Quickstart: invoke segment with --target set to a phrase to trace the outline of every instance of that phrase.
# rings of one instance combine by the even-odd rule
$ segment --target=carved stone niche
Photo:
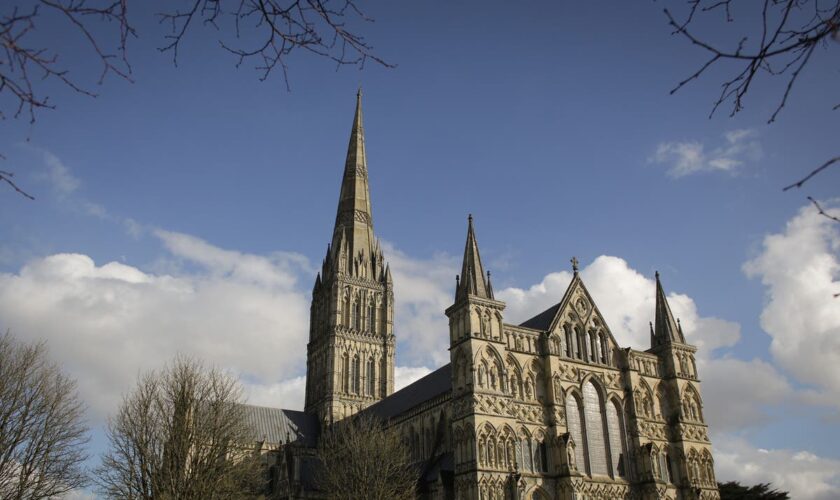
[[[559,440],[561,451],[561,474],[566,475],[579,475],[576,462],[575,449],[576,445],[570,433],[569,432],[561,434]]]

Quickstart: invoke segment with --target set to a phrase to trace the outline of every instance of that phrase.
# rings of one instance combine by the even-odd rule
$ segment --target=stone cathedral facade
[[[555,305],[518,325],[505,323],[505,302],[495,299],[490,277],[482,265],[473,218],[469,218],[462,267],[451,306],[441,313],[449,318],[449,332],[440,332],[440,342],[449,342],[450,363],[394,393],[394,354],[400,326],[394,324],[393,278],[373,229],[361,104],[359,93],[342,181],[333,236],[313,289],[304,412],[252,408],[255,426],[262,429],[262,440],[281,446],[274,483],[282,498],[317,498],[321,495],[311,484],[312,450],[320,427],[364,411],[373,414],[400,433],[421,475],[418,497],[433,499],[719,499],[695,359],[696,348],[686,343],[681,326],[673,316],[657,272],[650,348],[642,350],[619,346],[573,263],[574,277],[565,293]]]

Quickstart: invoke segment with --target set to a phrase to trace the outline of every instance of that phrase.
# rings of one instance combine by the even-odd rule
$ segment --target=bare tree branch
[[[800,188],[809,180],[829,167],[839,162],[840,162],[840,156],[831,159],[812,171],[808,175],[796,182],[783,188],[783,191],[787,191],[793,188]]]
[[[786,103],[792,88],[802,70],[809,61],[814,50],[818,45],[838,36],[840,28],[840,1],[835,0],[833,6],[822,8],[817,0],[764,0],[761,14],[761,36],[757,46],[751,50],[746,49],[750,36],[743,36],[735,49],[722,49],[696,36],[689,28],[695,20],[698,11],[707,12],[722,8],[726,10],[727,22],[732,20],[730,9],[731,0],[719,0],[707,2],[703,0],[689,0],[690,9],[683,22],[679,22],[667,7],[664,12],[675,35],[679,35],[709,53],[710,59],[695,73],[679,83],[671,92],[675,92],[702,74],[714,64],[724,60],[744,63],[742,69],[722,84],[721,93],[713,105],[712,114],[725,102],[732,100],[731,116],[743,109],[743,100],[756,77],[762,72],[772,75],[788,74],[788,81],[780,101],[768,121],[773,122]],[[802,14],[806,8],[812,11],[810,16]]]
[[[286,59],[298,49],[332,60],[337,66],[354,65],[363,68],[366,61],[370,59],[385,67],[394,67],[374,54],[372,46],[360,35],[347,28],[347,21],[353,18],[368,22],[373,20],[364,15],[353,0],[191,0],[188,7],[158,14],[159,22],[171,24],[171,33],[167,37],[168,43],[159,49],[163,52],[172,52],[173,62],[177,65],[180,46],[189,29],[197,22],[220,29],[219,23],[226,20],[232,20],[236,43],[220,40],[220,47],[237,57],[236,67],[241,66],[246,60],[255,59],[261,80],[266,80],[279,66],[288,90],[289,86]],[[248,26],[248,39],[255,33],[258,41],[241,46],[245,31],[242,26]]]
[[[829,213],[825,211],[821,205],[817,201],[817,200],[810,196],[807,196],[808,199],[814,206],[818,211],[819,214],[832,220],[836,222],[840,222],[840,218]]]
[[[0,119],[28,116],[30,124],[35,122],[37,111],[44,109],[55,109],[49,97],[41,92],[39,84],[46,80],[54,80],[80,94],[95,97],[96,93],[70,75],[70,70],[61,63],[58,52],[62,47],[57,39],[55,47],[45,47],[34,35],[41,25],[51,18],[61,19],[68,23],[86,40],[87,44],[101,64],[101,72],[98,79],[100,85],[110,73],[130,81],[131,69],[127,57],[127,39],[136,33],[127,20],[127,0],[38,0],[20,5],[14,2],[4,8],[0,16]],[[106,48],[95,27],[104,23],[112,23],[117,25],[117,40],[114,48]],[[29,199],[34,199],[14,184],[8,174],[0,178]]]
[[[711,67],[723,61],[730,61],[741,64],[739,71],[722,83],[720,92],[709,114],[711,118],[720,106],[728,102],[732,103],[730,117],[742,110],[745,97],[759,75],[784,76],[787,80],[779,102],[768,119],[768,123],[774,122],[787,103],[793,88],[803,70],[808,64],[818,46],[826,46],[831,41],[840,42],[840,0],[764,0],[761,6],[760,36],[757,43],[751,43],[751,36],[743,36],[734,49],[723,49],[699,37],[691,29],[699,14],[724,9],[727,23],[733,21],[731,9],[732,0],[688,0],[688,12],[681,23],[667,7],[664,11],[674,35],[681,36],[709,54],[709,59],[695,72],[680,82],[671,90],[672,94],[702,75]],[[829,160],[798,181],[784,188],[783,191],[801,187],[812,178],[839,161],[840,156]],[[839,105],[832,106],[834,110],[840,109]]]
[[[12,188],[23,196],[31,200],[35,199],[33,196],[24,191],[13,182],[12,178],[14,175],[14,173],[6,171],[0,170],[0,181],[4,182],[10,185]]]
[[[101,493],[108,498],[152,500],[162,498],[208,499],[213,498],[257,498],[264,485],[263,471],[254,447],[247,447],[252,432],[247,426],[240,401],[242,397],[241,388],[235,379],[216,369],[208,369],[195,360],[178,358],[161,371],[143,376],[134,390],[126,396],[116,415],[110,420],[108,430],[110,445],[96,474]]]
[[[419,471],[411,467],[407,448],[394,428],[386,428],[372,415],[362,413],[357,416],[343,420],[326,429],[319,439],[317,454],[320,466],[315,482],[328,500],[351,500],[361,498],[376,500],[406,500],[415,498],[416,485],[419,478]]]
[[[54,498],[84,486],[88,482],[81,463],[86,459],[84,448],[88,440],[86,427],[83,422],[83,407],[76,393],[75,382],[63,375],[55,364],[48,360],[45,343],[28,344],[17,341],[8,332],[0,338],[0,498],[7,500],[24,500]]]

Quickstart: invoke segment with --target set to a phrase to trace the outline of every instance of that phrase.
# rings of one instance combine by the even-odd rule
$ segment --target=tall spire
[[[474,231],[472,214],[468,216],[468,230],[460,280],[457,284],[456,295],[456,302],[464,298],[468,295],[473,295],[481,298],[494,299],[492,289],[486,281]]]
[[[336,244],[343,235],[352,259],[363,253],[368,260],[374,251],[374,239],[367,170],[361,100],[362,96],[360,87],[356,97],[356,107],[350,137],[335,224],[332,248],[337,252],[341,246]]]
[[[657,270],[655,274],[656,280],[656,295],[655,324],[652,341],[653,345],[659,345],[672,342],[685,342],[681,329],[675,320],[670,308],[662,285],[660,280],[660,276]]]

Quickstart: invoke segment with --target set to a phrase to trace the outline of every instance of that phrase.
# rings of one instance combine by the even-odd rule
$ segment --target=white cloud
[[[428,259],[417,259],[409,256],[388,243],[383,243],[383,250],[387,260],[390,264],[394,283],[395,305],[394,333],[396,337],[398,358],[404,363],[415,365],[423,364],[437,367],[449,362],[449,329],[444,310],[452,304],[454,299],[454,279],[459,262],[453,257],[443,254],[437,254]]]
[[[737,431],[763,424],[769,420],[767,408],[793,403],[794,392],[786,378],[771,364],[759,359],[746,361],[730,358],[701,360],[698,363],[698,371],[703,380],[703,410],[705,419],[715,432]]]
[[[837,406],[840,399],[840,302],[833,296],[840,291],[840,282],[837,278],[840,271],[840,225],[818,214],[812,207],[804,207],[787,224],[783,232],[766,236],[761,253],[743,266],[748,277],[759,278],[766,287],[767,300],[761,315],[761,326],[772,338],[770,349],[773,356],[781,365],[800,381],[822,389],[826,400]],[[831,213],[840,214],[840,210],[834,209]]]
[[[655,305],[655,280],[645,276],[630,267],[626,261],[618,257],[601,255],[581,270],[581,277],[620,345],[643,349],[650,347],[649,322],[653,320]],[[674,314],[680,319],[688,340],[699,347],[701,356],[707,356],[716,348],[734,345],[740,336],[738,324],[713,317],[701,317],[693,300],[688,295],[673,293],[668,294],[669,303]],[[505,317],[508,322],[519,323],[560,301],[573,276],[566,271],[550,273],[539,283],[530,287],[526,290],[514,287],[503,289],[496,294],[498,298],[507,302]]]
[[[394,383],[395,387],[395,392],[407,386],[432,372],[428,367],[419,366],[421,367],[407,367],[395,366],[395,379]]]
[[[81,183],[70,171],[70,169],[56,156],[51,153],[41,150],[47,169],[40,177],[48,182],[52,189],[60,196],[66,196],[75,192],[79,187]]]
[[[655,153],[649,158],[650,162],[669,166],[667,173],[672,177],[677,178],[701,172],[722,172],[735,173],[748,161],[757,161],[762,157],[763,153],[761,145],[757,138],[757,133],[750,129],[739,129],[724,133],[725,143],[707,152],[705,147],[702,143],[695,141],[685,141],[665,142],[658,145]]]
[[[733,436],[720,435],[713,436],[716,476],[719,481],[736,480],[747,486],[759,483],[771,483],[772,488],[790,492],[791,498],[806,500],[836,499],[840,493],[840,460],[819,457],[807,451],[780,449],[762,449],[754,447],[742,439]]]
[[[232,370],[257,383],[267,384],[299,374],[303,369],[308,320],[308,298],[296,286],[296,275],[305,266],[298,256],[281,254],[268,258],[217,249],[195,238],[175,233],[161,233],[161,237],[180,258],[196,269],[175,274],[153,274],[115,261],[97,266],[88,256],[77,254],[59,254],[31,261],[17,274],[0,274],[0,327],[10,329],[17,337],[46,339],[53,357],[78,380],[81,394],[98,417],[113,411],[122,393],[132,387],[138,372],[158,367],[176,353],[185,353]]]
[[[303,410],[304,406],[306,382],[306,377],[302,375],[273,384],[244,382],[246,401],[250,404],[259,406],[274,407],[281,407],[285,409],[298,410]]]

